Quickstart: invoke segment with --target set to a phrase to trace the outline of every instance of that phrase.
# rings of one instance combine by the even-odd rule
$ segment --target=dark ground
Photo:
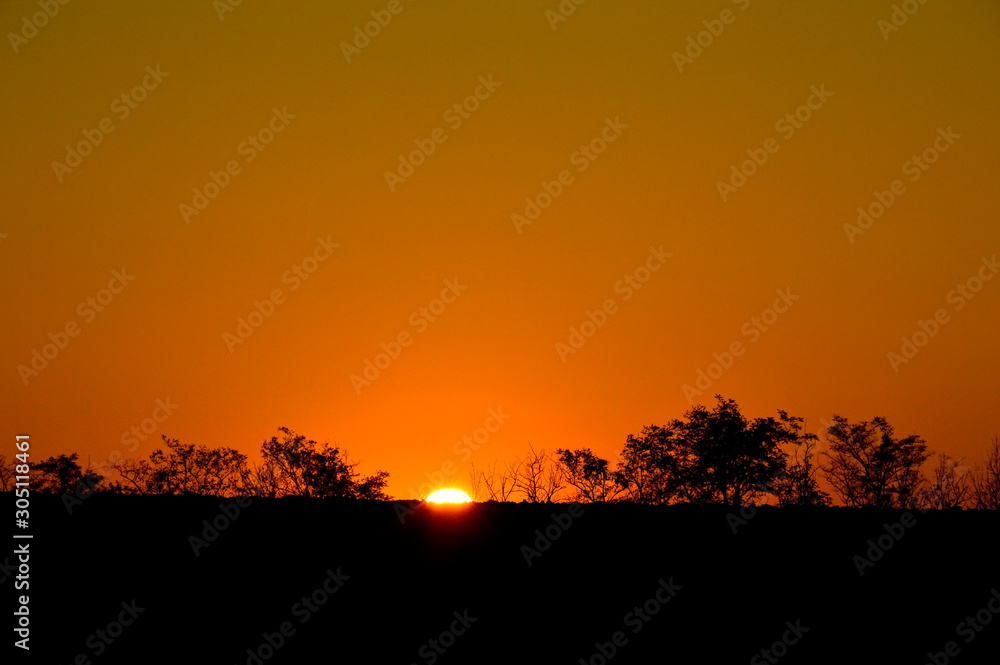
[[[582,505],[567,527],[557,527],[552,513],[566,514],[570,505],[480,504],[445,508],[420,505],[400,523],[396,510],[408,504],[256,499],[236,516],[196,558],[188,537],[198,536],[232,499],[93,496],[69,515],[58,497],[31,497],[31,657],[5,644],[8,662],[78,663],[242,663],[287,621],[294,631],[265,663],[602,663],[594,643],[610,643],[622,631],[610,663],[746,663],[788,633],[787,621],[808,629],[777,663],[926,663],[951,640],[959,650],[950,663],[1000,663],[1000,613],[987,625],[956,632],[967,616],[988,616],[992,589],[1000,589],[1000,515],[993,513],[913,513],[916,521],[862,577],[853,561],[903,513],[829,509],[815,511],[763,509],[734,533],[722,508],[650,508],[628,505]],[[312,610],[295,604],[322,586],[328,570],[341,573],[340,588]],[[673,581],[674,596],[646,621],[627,615]],[[528,566],[522,550],[547,528],[559,537]],[[132,600],[143,611],[119,633],[113,623]],[[7,607],[14,607],[16,571],[0,571]],[[454,612],[476,619],[459,636],[440,635],[457,624]],[[8,611],[5,633],[12,643],[13,618]],[[102,644],[98,629],[119,636]],[[1,554],[16,566],[11,544]],[[451,646],[435,653],[429,639]]]

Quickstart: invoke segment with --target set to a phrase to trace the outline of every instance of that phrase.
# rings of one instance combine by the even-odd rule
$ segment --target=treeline
[[[544,502],[571,501],[590,503],[624,501],[654,505],[690,504],[738,507],[770,502],[782,506],[827,506],[836,500],[845,507],[1000,509],[1000,439],[991,442],[984,465],[970,469],[944,453],[928,464],[934,454],[920,436],[897,437],[885,418],[857,422],[835,415],[825,434],[828,449],[818,454],[819,436],[804,431],[804,420],[779,410],[777,417],[746,419],[735,401],[717,396],[714,408],[698,406],[665,425],[651,425],[628,437],[614,464],[586,449],[557,449],[554,455],[529,446],[528,454],[505,464],[472,465],[471,488],[475,500]],[[389,474],[381,470],[363,478],[339,447],[321,444],[283,427],[280,435],[262,442],[258,463],[233,448],[186,444],[163,436],[164,447],[154,450],[147,459],[119,458],[98,469],[82,468],[76,453],[49,458],[31,466],[32,490],[63,495],[69,505],[93,493],[275,497],[300,497],[389,500],[385,490]],[[0,456],[0,491],[13,490],[16,466]]]
[[[965,509],[1000,509],[1000,440],[992,441],[985,465],[970,470],[959,461],[941,453],[925,472],[933,453],[920,436],[897,437],[891,425],[882,417],[856,423],[835,415],[824,436],[829,448],[818,455],[819,436],[804,431],[804,420],[779,410],[777,417],[749,419],[744,417],[735,401],[718,396],[714,409],[696,405],[680,419],[643,428],[640,433],[628,436],[615,464],[594,454],[590,448],[559,449],[552,455],[529,446],[528,454],[511,462],[472,469],[471,484],[477,500],[545,502],[550,501],[606,502],[623,501],[654,505],[687,504],[717,504],[733,507],[769,502],[782,506],[826,506],[834,502],[819,480],[822,477],[844,507]]]
[[[107,469],[118,477],[102,476],[103,467],[95,470],[81,467],[76,453],[52,457],[30,466],[31,490],[37,492],[62,494],[68,506],[85,496],[100,493],[132,495],[181,495],[242,496],[274,498],[290,496],[386,500],[390,498],[384,491],[388,478],[388,472],[380,471],[365,477],[356,472],[357,463],[348,461],[341,450],[326,443],[320,444],[287,428],[279,428],[280,435],[264,441],[260,448],[261,462],[250,463],[245,455],[232,448],[187,444],[162,436],[165,447],[154,450],[147,459],[119,458],[108,462]],[[13,489],[13,476],[17,468],[0,456],[0,490]]]

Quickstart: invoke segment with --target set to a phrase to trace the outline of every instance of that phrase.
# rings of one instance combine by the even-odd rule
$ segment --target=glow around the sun
[[[462,503],[471,502],[472,500],[467,494],[460,490],[454,489],[443,489],[433,492],[425,501],[432,503]]]

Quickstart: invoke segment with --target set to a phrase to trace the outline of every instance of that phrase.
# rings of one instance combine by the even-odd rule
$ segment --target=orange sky
[[[986,281],[970,301],[954,292],[1000,251],[997,214],[1000,9],[992,2],[926,3],[891,32],[892,3],[779,4],[760,2],[585,2],[562,22],[545,15],[559,3],[307,2],[292,6],[245,2],[220,15],[209,0],[154,5],[66,3],[35,32],[0,47],[4,153],[0,169],[4,331],[3,432],[31,434],[38,456],[77,451],[99,463],[115,450],[146,457],[163,433],[186,442],[233,446],[251,455],[280,425],[343,446],[366,472],[389,470],[389,492],[402,498],[451,461],[454,485],[468,489],[468,464],[510,459],[528,448],[587,447],[613,458],[628,434],[684,413],[686,386],[737,341],[742,352],[705,393],[735,398],[748,416],[771,415],[780,407],[818,427],[821,417],[888,418],[900,434],[920,433],[934,449],[977,462],[1000,427],[1000,280]],[[351,380],[402,332],[409,342],[369,386]],[[907,364],[889,360],[940,309],[947,320]],[[178,407],[129,453],[122,440],[167,398]],[[453,445],[486,424],[493,408],[510,415],[476,452],[458,453]],[[0,6],[3,31],[21,33],[39,5],[21,0]],[[278,288],[274,310],[241,344],[226,336]],[[899,195],[861,234],[844,228],[896,182]],[[573,354],[556,347],[602,306],[601,324]],[[36,375],[22,371],[51,336],[66,344]],[[361,48],[345,48],[374,13],[388,23]],[[66,151],[89,136],[101,141],[68,172]],[[782,314],[767,314],[779,290],[798,297]],[[730,171],[755,155],[762,162],[743,183]],[[428,154],[410,172],[399,160],[422,145]],[[526,209],[545,189],[557,194],[543,210]],[[100,294],[124,267],[128,286]],[[224,187],[199,200],[212,174]]]

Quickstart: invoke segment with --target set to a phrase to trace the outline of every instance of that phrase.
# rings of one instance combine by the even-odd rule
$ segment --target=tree
[[[713,410],[697,404],[686,413],[683,420],[677,419],[662,427],[645,427],[639,437],[630,436],[625,450],[622,480],[630,484],[632,492],[649,502],[683,501],[698,504],[720,503],[735,509],[774,489],[777,478],[785,468],[787,457],[780,445],[799,442],[801,421],[779,410],[779,418],[757,418],[751,421],[744,417],[735,401],[716,395],[717,403]]]
[[[845,504],[850,507],[909,508],[916,505],[920,489],[924,481],[919,469],[930,455],[925,441],[915,434],[901,439],[893,437],[893,429],[883,417],[851,424],[845,417],[834,415],[832,426],[827,429],[827,436],[830,446],[823,469],[828,480]]]
[[[111,486],[112,490],[124,494],[132,494],[143,495],[155,492],[153,485],[152,469],[148,461],[121,457],[113,460],[109,460],[108,467],[118,473],[124,482],[116,481]]]
[[[515,491],[515,469],[509,464],[501,467],[495,462],[483,469],[477,469],[473,462],[470,473],[473,495],[477,500],[484,499],[503,502],[507,502]]]
[[[14,476],[16,475],[12,464],[8,463],[4,455],[0,455],[0,491],[5,491],[15,490],[15,483]]]
[[[150,453],[148,486],[154,493],[171,494],[194,494],[220,496],[229,496],[239,494],[240,484],[247,457],[231,447],[210,448],[204,445],[182,444],[176,439],[168,439],[164,434],[162,438],[167,450],[157,449]]]
[[[84,471],[77,462],[78,454],[74,453],[68,456],[62,454],[57,457],[51,457],[34,465],[33,470],[37,475],[35,486],[36,491],[60,494],[69,494],[76,493],[79,487],[82,492],[90,491],[103,480],[104,476],[88,471]]]
[[[594,503],[614,501],[623,490],[621,479],[617,474],[609,470],[608,460],[596,456],[589,448],[575,450],[557,449],[557,455],[567,482],[577,490],[573,501]]]
[[[273,487],[273,496],[302,496],[320,498],[389,499],[384,491],[389,473],[381,471],[358,480],[359,474],[354,471],[358,463],[347,462],[340,449],[325,443],[321,445],[285,427],[281,427],[282,438],[272,437],[261,445],[262,465],[256,472],[256,478]]]
[[[355,482],[350,497],[363,500],[391,500],[390,496],[384,492],[389,476],[389,472],[378,470],[375,474],[365,477],[359,482]]]
[[[275,464],[271,462],[255,463],[244,468],[241,480],[242,493],[248,496],[266,498],[275,498],[279,496],[280,488]]]
[[[815,456],[814,449],[818,444],[818,438],[816,434],[802,432],[802,420],[798,418],[788,418],[784,412],[779,412],[796,434],[795,448],[792,458],[794,462],[775,478],[774,491],[780,506],[826,506],[832,502],[828,494],[820,489],[817,477],[818,468],[813,462]]]
[[[942,510],[963,507],[972,496],[972,486],[968,475],[960,471],[962,459],[956,460],[945,454],[939,454],[938,459],[938,464],[935,468],[933,477],[928,486],[921,491],[923,502],[926,507]]]
[[[986,510],[1000,510],[1000,438],[995,438],[988,450],[985,466],[977,466],[971,475],[970,481],[972,489],[971,505],[977,509]]]
[[[204,445],[184,444],[161,435],[165,448],[157,448],[149,456],[148,460],[124,458],[117,458],[109,462],[109,467],[118,473],[121,479],[113,484],[112,489],[125,494],[192,494],[218,496],[233,496],[242,494],[243,478],[246,472],[246,456],[231,447],[212,448]]]
[[[678,487],[671,477],[667,460],[670,434],[665,428],[653,425],[643,428],[638,436],[628,435],[617,470],[619,478],[628,500],[638,503],[657,505],[668,504],[677,496]]]
[[[532,503],[551,502],[556,494],[565,487],[562,470],[558,463],[543,450],[536,452],[529,443],[529,453],[525,458],[517,460],[512,466],[513,474],[512,482],[514,490],[521,493],[527,501]]]

